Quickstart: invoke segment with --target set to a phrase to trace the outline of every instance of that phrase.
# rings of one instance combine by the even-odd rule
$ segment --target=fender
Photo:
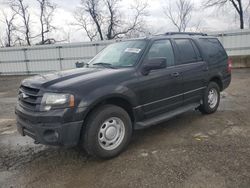
[[[84,95],[80,102],[78,106],[79,108],[84,107],[90,107],[90,108],[103,101],[110,98],[120,98],[125,100],[130,103],[132,107],[134,107],[138,105],[136,94],[130,89],[128,87],[119,85],[120,86],[114,85],[108,85],[100,88],[97,88],[91,92],[86,95]]]

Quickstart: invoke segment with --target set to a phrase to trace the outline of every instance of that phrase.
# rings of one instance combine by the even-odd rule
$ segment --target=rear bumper
[[[83,120],[76,120],[67,122],[63,120],[66,112],[68,114],[67,110],[63,109],[59,110],[55,112],[46,112],[45,114],[40,112],[36,112],[30,113],[17,106],[15,112],[17,116],[17,129],[19,133],[23,136],[28,136],[32,138],[37,142],[46,145],[53,145],[66,146],[68,147],[77,145],[79,141],[82,127],[83,125]],[[50,114],[47,117],[46,113]]]

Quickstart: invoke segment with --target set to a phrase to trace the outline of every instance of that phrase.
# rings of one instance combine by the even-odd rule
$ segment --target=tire
[[[82,140],[81,144],[87,152],[89,154],[95,157],[100,158],[109,159],[107,158],[112,158],[120,154],[126,147],[128,145],[132,135],[132,123],[130,117],[126,111],[122,108],[114,105],[103,105],[92,112],[87,119],[87,123],[84,125],[86,126],[82,133]]]
[[[203,99],[203,103],[202,104],[199,108],[200,111],[204,114],[210,114],[216,112],[220,102],[220,90],[218,84],[214,82],[210,82],[204,93]],[[211,97],[209,101],[209,94],[212,96],[211,93],[214,93],[213,97]],[[214,99],[212,100],[211,98],[212,98]]]

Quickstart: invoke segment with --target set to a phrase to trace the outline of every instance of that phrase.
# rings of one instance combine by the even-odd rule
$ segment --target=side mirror
[[[142,74],[144,75],[148,75],[151,70],[153,70],[162,69],[167,67],[167,62],[166,58],[155,58],[153,59],[147,60],[143,62],[142,70]]]
[[[83,62],[77,62],[76,63],[75,62],[76,68],[80,68],[84,67],[85,63]]]

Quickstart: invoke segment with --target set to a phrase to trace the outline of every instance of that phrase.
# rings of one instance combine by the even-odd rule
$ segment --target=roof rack
[[[190,32],[168,32],[164,34],[167,35],[191,35],[189,36],[194,35],[206,36],[208,35],[204,33]]]

